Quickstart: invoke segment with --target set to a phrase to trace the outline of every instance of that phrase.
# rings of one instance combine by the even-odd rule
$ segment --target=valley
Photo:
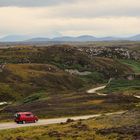
[[[77,46],[68,44],[47,46],[19,46],[4,48],[0,48],[0,104],[0,115],[0,122],[12,122],[14,113],[21,111],[30,111],[37,115],[41,119],[60,118],[69,118],[73,116],[78,116],[100,114],[99,120],[94,119],[84,120],[79,123],[96,123],[104,122],[105,119],[109,119],[109,123],[113,123],[108,126],[108,129],[116,123],[111,121],[115,115],[107,116],[102,116],[103,114],[123,111],[125,110],[129,115],[126,117],[124,112],[125,117],[120,119],[132,119],[131,127],[134,127],[131,111],[135,117],[135,112],[139,116],[140,102],[140,98],[136,98],[140,96],[140,58],[139,47],[132,48],[128,45],[123,47],[123,43],[116,47],[115,43],[111,47],[105,42],[103,47],[91,46]],[[57,124],[52,126],[57,129],[61,129],[61,127],[65,127],[64,131],[70,128],[69,123],[63,126]],[[43,132],[45,127],[47,127],[47,133],[51,126],[40,126],[34,130]],[[103,123],[101,127],[98,123],[97,129],[102,129],[97,131],[102,134],[103,128],[108,125]],[[17,131],[21,131],[25,132],[25,128],[19,129],[17,130],[5,130],[8,132],[13,131],[13,135]],[[117,128],[122,130],[122,127],[127,127],[126,124],[121,123]],[[48,134],[44,134],[44,138],[49,138]],[[4,139],[5,138],[0,132],[0,138]],[[74,125],[80,121],[77,121],[70,125]],[[93,132],[95,136],[103,138],[101,136],[95,135],[95,132]],[[128,138],[134,135],[128,134]],[[105,138],[113,137],[111,133],[110,136]],[[120,130],[115,130],[117,134]],[[69,135],[65,137],[71,139]],[[119,119],[122,116],[118,114]],[[34,134],[32,138],[36,139]],[[52,136],[53,139],[58,136]],[[66,138],[62,135],[62,139]],[[42,136],[37,138],[42,139]],[[97,94],[95,91],[98,89]],[[128,121],[127,125],[130,125]],[[88,124],[91,128],[93,127]],[[14,140],[14,136],[12,136]]]

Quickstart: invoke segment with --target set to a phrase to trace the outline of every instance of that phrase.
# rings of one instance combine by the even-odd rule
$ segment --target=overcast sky
[[[15,34],[26,35],[47,36],[51,37],[65,35],[73,36],[82,35],[89,34],[87,35],[102,36],[129,36],[137,34],[140,34],[140,0],[0,0],[0,36]]]

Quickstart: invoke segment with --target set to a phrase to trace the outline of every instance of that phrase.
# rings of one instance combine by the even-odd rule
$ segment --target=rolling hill
[[[140,35],[138,35],[127,37],[117,37],[109,36],[101,37],[97,37],[89,35],[84,35],[75,37],[73,36],[64,36],[52,38],[44,37],[35,37],[35,38],[24,35],[11,35],[7,36],[0,38],[0,42],[27,42],[25,43],[34,42],[87,42],[102,41],[127,41],[125,40],[130,41],[140,41]]]

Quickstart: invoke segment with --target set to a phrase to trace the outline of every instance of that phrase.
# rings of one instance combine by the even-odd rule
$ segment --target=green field
[[[135,80],[129,80],[121,79],[121,80],[119,79],[117,80],[115,80],[111,81],[111,82],[103,91],[104,93],[109,94],[115,93],[118,94],[131,95],[138,94],[139,96],[140,92],[139,94],[140,88],[140,81],[139,79]]]
[[[120,60],[120,62],[121,62],[131,67],[132,67],[132,68],[135,72],[136,73],[140,73],[140,61],[130,60]]]

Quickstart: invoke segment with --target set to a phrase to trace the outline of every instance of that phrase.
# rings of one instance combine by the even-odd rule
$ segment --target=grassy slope
[[[67,73],[54,66],[45,64],[8,64],[3,70],[0,75],[0,87],[1,91],[0,94],[2,98],[0,98],[1,102],[3,100],[7,101],[8,100],[14,99],[12,100],[18,100],[22,98],[24,98],[31,95],[31,94],[41,92],[39,91],[51,92],[53,93],[61,91],[72,90],[74,91],[83,87],[85,83],[79,78],[75,76],[71,75],[70,75]]]
[[[123,140],[127,140],[138,139],[140,135],[140,126],[139,113],[140,115],[139,109],[137,109],[125,113],[121,115],[101,116],[103,117],[98,118],[73,122],[68,123],[58,124],[46,126],[36,127],[22,128],[14,130],[8,130],[0,131],[0,138],[1,140],[10,139],[10,140],[21,139],[32,140],[30,139],[37,140],[59,140],[57,139],[66,140],[94,140],[92,139],[101,140],[119,140],[117,139]]]
[[[133,80],[131,81],[123,79],[121,80],[117,79],[119,80],[113,80],[103,91],[103,92],[109,94],[107,93],[112,94],[112,93],[119,94],[130,95],[134,95],[139,94],[140,96],[139,90],[140,92],[140,79]]]
[[[111,82],[103,91],[103,92],[108,94],[109,93],[123,94],[128,95],[140,95],[140,79],[138,78],[137,78],[133,80],[122,79],[118,79],[111,81]],[[135,74],[139,74],[140,72],[140,61],[130,60],[118,60],[122,63],[126,65],[127,65],[132,68]]]
[[[120,60],[120,62],[121,62],[131,67],[132,67],[132,68],[135,72],[136,73],[140,73],[140,61],[130,60]]]

